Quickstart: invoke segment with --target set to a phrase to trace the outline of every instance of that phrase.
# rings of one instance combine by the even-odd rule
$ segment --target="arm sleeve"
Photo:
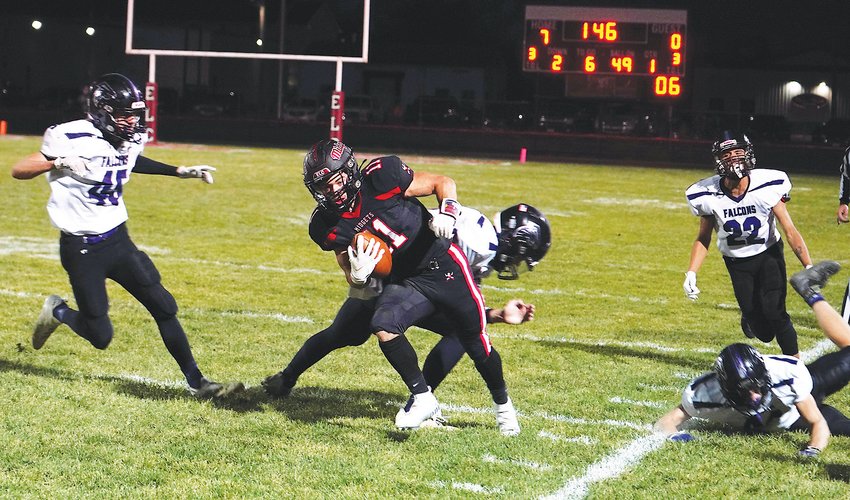
[[[150,159],[146,157],[139,156],[133,169],[134,173],[150,174],[159,175],[178,176],[176,167]]]
[[[844,153],[840,167],[839,202],[842,204],[850,204],[850,146],[844,152]]]

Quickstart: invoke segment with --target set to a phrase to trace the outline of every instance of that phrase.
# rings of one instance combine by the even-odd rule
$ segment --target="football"
[[[363,236],[367,246],[371,239],[375,239],[380,247],[384,252],[382,257],[371,274],[374,278],[385,278],[390,274],[392,267],[392,258],[390,250],[388,246],[384,241],[377,237],[367,230],[364,230],[354,235],[351,242],[351,246],[356,249],[356,243],[358,236]]]

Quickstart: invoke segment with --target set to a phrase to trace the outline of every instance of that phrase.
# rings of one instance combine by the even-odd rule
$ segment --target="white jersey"
[[[489,265],[495,256],[498,248],[498,235],[491,221],[480,212],[470,207],[462,207],[461,213],[457,219],[455,227],[454,243],[460,248],[466,257],[473,272],[474,280],[479,281],[490,273]],[[371,279],[366,287],[361,288],[349,287],[349,297],[365,300],[375,297],[382,292],[382,283],[376,279]],[[436,209],[430,209],[432,216],[440,212]]]
[[[76,235],[99,234],[109,231],[127,220],[128,216],[122,195],[123,187],[129,180],[131,171],[144,148],[143,144],[126,143],[119,149],[114,148],[88,120],[79,120],[52,126],[44,134],[41,152],[46,158],[79,157],[86,159],[90,172],[83,177],[91,182],[89,184],[76,179],[66,171],[52,170],[48,172],[47,179],[51,188],[51,195],[47,205],[47,210],[52,224],[63,232]]]
[[[795,405],[812,393],[812,377],[802,361],[790,356],[780,355],[764,356],[765,365],[771,380],[772,399],[769,413],[763,414],[764,430],[771,431],[782,429],[788,429],[801,417]],[[682,406],[688,415],[727,425],[739,429],[744,429],[748,418],[731,407],[721,392],[719,382],[715,373],[711,372],[698,377],[691,382],[682,394]]]
[[[749,185],[745,194],[739,198],[734,198],[721,189],[722,176],[716,175],[699,181],[690,186],[686,191],[686,197],[693,214],[699,216],[714,216],[718,250],[724,255],[737,258],[754,256],[761,253],[781,239],[772,209],[780,201],[787,200],[792,186],[788,177],[784,172],[766,169],[754,169],[749,174]]]
[[[490,269],[489,265],[495,256],[498,248],[498,235],[491,221],[479,211],[469,207],[463,207],[455,225],[455,234],[453,241],[464,253],[472,269],[475,280],[479,281],[489,273]],[[432,210],[432,214],[438,211]]]

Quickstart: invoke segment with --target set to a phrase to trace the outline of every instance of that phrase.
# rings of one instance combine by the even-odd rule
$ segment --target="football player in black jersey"
[[[383,353],[408,387],[413,397],[396,415],[396,427],[414,429],[438,412],[439,406],[419,367],[416,353],[404,335],[405,331],[416,322],[435,313],[444,313],[453,319],[458,337],[484,380],[494,400],[498,426],[503,434],[514,435],[520,431],[514,407],[508,395],[499,354],[491,345],[486,330],[486,314],[483,298],[475,283],[472,271],[462,251],[450,241],[460,209],[455,183],[451,178],[425,172],[414,172],[395,155],[375,158],[361,170],[350,148],[339,141],[324,140],[314,144],[304,159],[304,182],[318,204],[311,218],[309,229],[311,238],[325,251],[333,251],[351,287],[364,288],[369,282],[371,273],[380,259],[377,250],[360,244],[350,245],[355,234],[366,228],[387,243],[393,253],[393,268],[369,320],[369,331],[377,337]],[[433,218],[417,197],[436,195],[441,210]]]

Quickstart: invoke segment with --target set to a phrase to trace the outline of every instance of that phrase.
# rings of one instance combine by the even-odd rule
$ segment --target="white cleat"
[[[457,430],[459,428],[449,425],[447,419],[443,415],[441,409],[438,408],[437,412],[430,418],[426,420],[420,424],[419,429],[423,429],[430,428],[451,431]]]
[[[520,434],[520,426],[517,418],[517,414],[510,398],[508,398],[507,402],[503,404],[495,404],[494,406],[498,427],[502,435],[509,436],[514,436]]]
[[[439,405],[437,399],[430,390],[427,392],[413,395],[407,402],[398,412],[395,419],[395,425],[400,429],[418,429],[422,423],[434,416],[439,410]]]
[[[59,305],[66,301],[57,295],[50,295],[45,300],[42,308],[34,326],[32,337],[32,342],[33,348],[37,350],[41,348],[50,336],[62,323],[53,316],[54,309]]]

